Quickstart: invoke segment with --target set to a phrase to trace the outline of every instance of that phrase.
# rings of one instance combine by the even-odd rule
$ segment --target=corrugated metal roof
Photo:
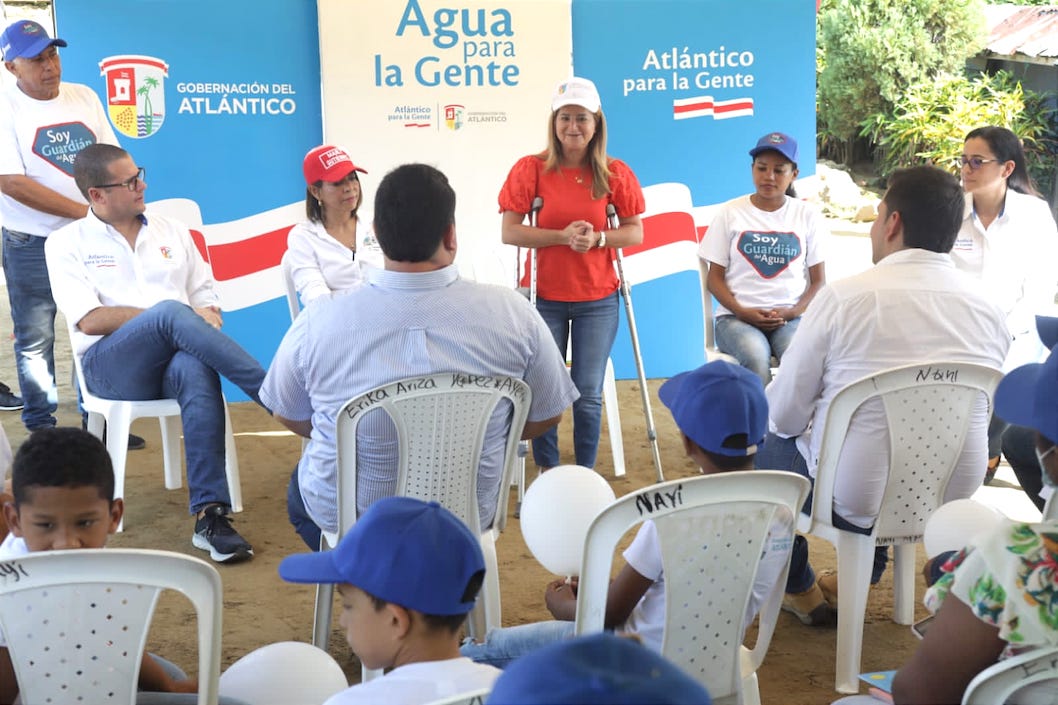
[[[1019,55],[1031,58],[1058,62],[1058,6],[989,5],[984,8],[989,35],[986,44],[986,51],[998,55],[1014,56]]]

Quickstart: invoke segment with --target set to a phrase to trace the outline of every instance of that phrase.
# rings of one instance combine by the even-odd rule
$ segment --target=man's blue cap
[[[560,703],[566,705],[709,705],[711,700],[705,688],[678,667],[654,651],[631,639],[606,633],[562,640],[531,652],[513,661],[496,681],[486,703],[490,705],[546,705]]]
[[[462,521],[435,502],[427,502],[407,497],[387,497],[377,501],[368,508],[333,550],[288,556],[279,564],[279,573],[284,580],[299,583],[345,583],[350,584],[379,599],[425,614],[443,616],[465,614],[473,609],[486,567],[478,539]]]
[[[1032,428],[1050,440],[1058,442],[1058,318],[1037,316],[1036,320],[1039,337],[1044,344],[1052,349],[1046,361],[1042,363],[1024,365],[1009,372],[999,383],[994,396],[995,413],[1006,422]]]
[[[51,46],[67,47],[67,41],[58,38],[52,39],[42,25],[30,20],[20,20],[10,24],[0,36],[0,50],[5,61],[11,61],[17,58],[34,58]]]
[[[790,161],[797,165],[798,159],[798,146],[796,140],[788,135],[780,132],[772,132],[760,138],[755,148],[749,151],[750,157],[755,157],[762,152],[770,150],[778,152]]]
[[[737,457],[755,454],[767,431],[768,407],[762,382],[758,376],[739,365],[719,360],[672,377],[659,388],[659,398],[669,408],[680,431],[704,450],[721,455]]]

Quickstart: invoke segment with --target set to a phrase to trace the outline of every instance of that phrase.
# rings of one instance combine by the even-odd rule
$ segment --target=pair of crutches
[[[631,339],[647,429],[647,438],[651,444],[654,464],[658,483],[664,481],[662,465],[658,446],[656,429],[652,413],[630,290],[623,269],[623,256],[621,248],[615,248],[617,272],[620,284],[620,293],[624,303]],[[525,459],[528,455],[529,445],[526,440],[519,444],[520,472],[518,487],[518,500],[514,516],[519,515],[525,487]],[[537,296],[537,248],[530,248],[530,285],[528,295],[531,304],[535,307]],[[531,227],[537,227],[537,216],[543,205],[543,199],[538,196],[532,202],[529,214],[529,223]],[[608,229],[615,230],[620,226],[614,205],[609,203],[606,210]],[[520,285],[520,273],[522,258],[520,245],[517,249],[516,272],[516,286]]]

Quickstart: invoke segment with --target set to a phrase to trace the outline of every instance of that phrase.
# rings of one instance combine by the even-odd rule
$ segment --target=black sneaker
[[[212,504],[205,508],[203,516],[196,520],[192,542],[195,547],[209,552],[212,559],[217,562],[234,562],[250,558],[253,554],[253,548],[233,528],[228,515],[230,511],[228,507],[218,504]]]
[[[20,410],[25,406],[22,398],[13,393],[9,386],[0,381],[0,411],[13,411]]]
[[[146,447],[145,439],[135,434],[129,433],[128,435],[127,450],[140,450]],[[88,431],[88,421],[87,414],[82,414],[82,430]],[[103,442],[105,443],[106,437],[106,430],[104,426]]]

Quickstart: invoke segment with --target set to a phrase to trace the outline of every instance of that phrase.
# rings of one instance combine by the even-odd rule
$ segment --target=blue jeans
[[[806,477],[814,486],[814,480],[809,474],[806,461],[796,446],[796,438],[783,438],[772,433],[768,433],[756,456],[755,465],[756,469],[783,470],[793,472]],[[808,591],[817,580],[808,560],[808,544],[804,537],[798,533],[795,538],[791,553],[791,563],[785,590],[788,594]],[[884,571],[888,560],[888,548],[884,546],[876,547],[870,584],[877,583]],[[832,511],[831,522],[835,528],[869,536],[874,529],[858,527]],[[812,514],[813,492],[810,490],[801,511],[806,514]]]
[[[561,354],[565,355],[569,338],[572,334],[571,353],[572,357],[571,378],[581,395],[573,404],[573,434],[576,464],[590,468],[595,466],[602,414],[602,391],[607,363],[618,327],[619,313],[618,292],[599,300],[580,302],[562,302],[537,299],[537,309],[550,330]],[[547,468],[559,465],[557,428],[552,428],[532,441],[534,460],[538,466]]]
[[[1041,512],[1046,502],[1038,495],[1043,488],[1042,475],[1042,469],[1035,453],[1036,430],[1027,427],[1016,425],[1009,425],[1002,437],[1002,453],[1006,458],[1025,493]]]
[[[298,466],[295,467],[288,484],[287,497],[287,508],[289,520],[298,534],[310,549],[314,551],[320,550],[322,535],[322,530],[314,521],[308,513],[301,495],[299,483]]]
[[[196,513],[208,504],[219,503],[230,507],[225,468],[225,428],[224,405],[218,372],[260,404],[258,393],[265,374],[260,364],[233,340],[210,325],[187,305],[171,300],[156,304],[92,345],[81,358],[87,389],[103,398],[132,400],[174,398],[179,402],[185,441],[185,452],[191,512]]]
[[[735,357],[739,364],[758,375],[766,386],[771,380],[771,358],[773,354],[780,362],[791,342],[798,326],[800,317],[787,321],[785,325],[770,331],[763,331],[750,324],[743,322],[733,315],[722,315],[715,320],[715,340],[717,348],[722,352]]]
[[[476,643],[468,638],[460,648],[461,655],[479,663],[484,663],[502,669],[512,661],[534,650],[574,635],[574,621],[543,621],[511,627],[493,629],[488,632],[484,643]]]
[[[56,426],[57,392],[54,375],[54,326],[56,307],[52,294],[44,253],[45,238],[9,230],[3,227],[3,264],[15,337],[14,348],[20,393],[24,402],[21,419],[28,430]]]

